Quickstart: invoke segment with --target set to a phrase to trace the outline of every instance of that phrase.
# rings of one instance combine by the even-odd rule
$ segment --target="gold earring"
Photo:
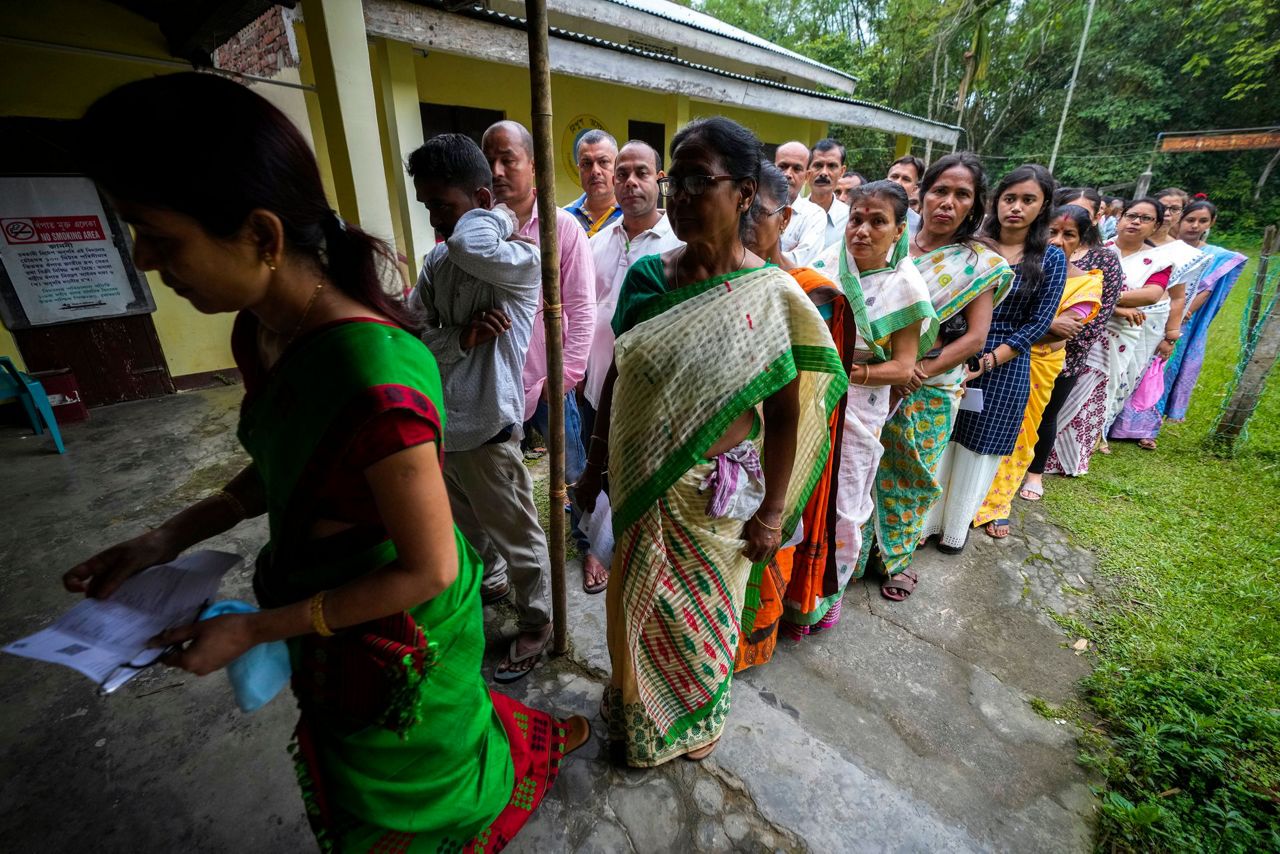
[[[263,260],[267,267],[273,272],[277,270],[277,266],[273,262],[272,258],[269,256],[265,256]]]

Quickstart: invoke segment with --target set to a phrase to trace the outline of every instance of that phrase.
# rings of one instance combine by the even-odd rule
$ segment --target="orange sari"
[[[735,672],[769,661],[776,647],[778,632],[784,611],[784,600],[789,592],[802,601],[810,601],[815,592],[820,591],[831,550],[829,516],[833,509],[834,490],[833,473],[838,470],[839,448],[839,430],[842,423],[843,404],[836,407],[831,419],[831,454],[802,516],[803,538],[796,546],[780,550],[762,575],[759,585],[759,605],[751,632],[742,634],[736,656]],[[849,356],[853,349],[854,323],[845,296],[839,286],[813,268],[801,267],[789,272],[823,314],[846,372],[850,369]]]

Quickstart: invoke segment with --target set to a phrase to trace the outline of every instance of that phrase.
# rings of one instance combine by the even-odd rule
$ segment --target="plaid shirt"
[[[1030,388],[1030,349],[1048,330],[1056,314],[1065,286],[1067,261],[1061,250],[1052,244],[1046,248],[1042,263],[1044,275],[1037,289],[1024,288],[1021,263],[1013,266],[1015,278],[1009,295],[994,309],[989,333],[982,352],[988,352],[1005,343],[1018,353],[1013,359],[968,383],[968,388],[980,388],[983,392],[983,412],[960,411],[952,438],[977,454],[1007,455],[1013,451],[1021,428]]]

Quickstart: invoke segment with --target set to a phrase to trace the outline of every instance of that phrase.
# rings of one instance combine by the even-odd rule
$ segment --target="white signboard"
[[[108,220],[92,180],[80,177],[4,177],[0,179],[0,258],[29,322],[34,326],[125,314],[134,296],[118,250],[113,242]]]

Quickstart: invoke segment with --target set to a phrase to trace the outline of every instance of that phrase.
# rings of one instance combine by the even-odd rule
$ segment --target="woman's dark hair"
[[[1182,217],[1184,219],[1193,212],[1204,210],[1208,211],[1210,216],[1211,222],[1217,219],[1218,212],[1216,206],[1211,202],[1206,199],[1200,199],[1189,203],[1183,210]]]
[[[850,207],[860,199],[869,198],[876,198],[888,201],[894,212],[896,225],[902,224],[906,218],[909,207],[908,198],[904,189],[898,183],[887,180],[880,180],[860,185],[850,190],[849,203]]]
[[[1095,245],[1097,229],[1092,216],[1088,210],[1080,205],[1070,204],[1056,206],[1050,217],[1050,223],[1064,217],[1072,221],[1076,228],[1082,245],[1086,246]]]
[[[764,212],[766,207],[775,207],[779,204],[785,204],[789,202],[790,186],[784,173],[775,164],[763,159],[760,164],[760,173],[757,193],[751,209],[753,217],[758,216]],[[765,198],[769,199],[772,204],[766,204]]]
[[[1053,197],[1053,203],[1055,207],[1060,207],[1080,198],[1084,198],[1093,203],[1098,211],[1102,212],[1103,200],[1101,194],[1095,189],[1091,187],[1064,187],[1056,190]]]
[[[919,190],[922,204],[932,186],[946,170],[957,167],[963,167],[970,173],[974,184],[974,196],[973,205],[965,219],[959,224],[953,236],[953,241],[958,244],[967,243],[975,236],[985,217],[987,189],[985,172],[980,159],[973,152],[961,151],[943,156],[934,162],[923,175]]]
[[[1043,258],[1048,242],[1048,224],[1052,209],[1055,182],[1049,170],[1038,164],[1025,164],[1016,168],[1004,176],[993,191],[989,211],[981,231],[985,236],[999,239],[1001,227],[998,216],[999,199],[1009,187],[1032,180],[1038,184],[1044,200],[1040,211],[1029,227],[1024,241],[1022,258],[1019,264],[1019,288],[1038,289],[1044,277]]]
[[[696,118],[676,132],[672,139],[669,151],[673,164],[678,149],[688,141],[700,141],[720,156],[724,171],[738,181],[752,179],[759,183],[761,163],[765,158],[762,144],[756,135],[740,124],[722,116]],[[739,217],[739,234],[744,237],[748,227],[747,216],[752,213],[750,209]],[[753,199],[753,208],[758,203]]]
[[[1152,206],[1155,212],[1157,227],[1163,223],[1165,216],[1165,208],[1162,202],[1157,198],[1148,196],[1130,200],[1125,202],[1122,211],[1122,216],[1127,213],[1134,207],[1139,204],[1148,204]]]
[[[114,197],[190,216],[217,239],[236,234],[254,209],[269,210],[281,219],[289,252],[310,258],[335,286],[359,302],[412,330],[419,324],[411,310],[383,289],[382,280],[395,266],[395,257],[387,244],[339,218],[328,204],[314,155],[299,131],[280,110],[242,85],[214,75],[188,72],[137,80],[117,88],[91,105],[80,123],[80,154],[87,173]]]
[[[408,174],[415,179],[420,177],[440,181],[446,186],[459,188],[469,193],[481,188],[492,189],[492,171],[482,150],[471,138],[461,134],[436,134],[408,156],[406,167]]]

